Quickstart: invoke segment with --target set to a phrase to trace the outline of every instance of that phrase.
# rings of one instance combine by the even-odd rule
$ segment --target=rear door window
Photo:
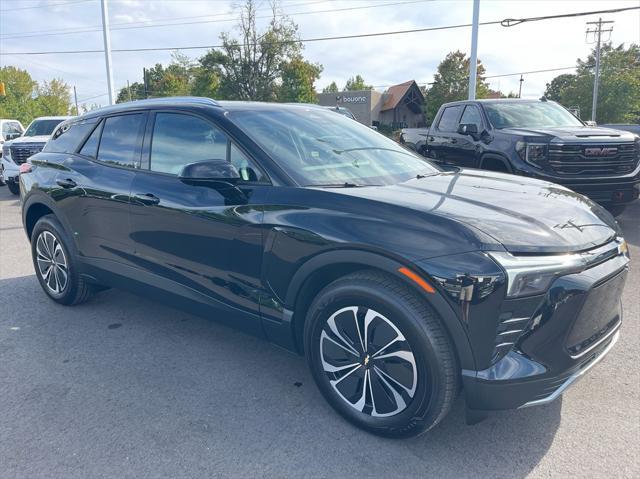
[[[102,122],[94,130],[84,144],[79,153],[79,154],[95,159],[97,158],[97,153],[102,127]]]
[[[75,153],[88,134],[92,131],[99,119],[91,119],[72,123],[68,122],[64,123],[57,128],[42,150],[46,152],[63,153]]]
[[[144,130],[146,123],[146,114],[141,113],[108,117],[105,120],[99,145],[97,160],[104,163],[118,166],[134,168],[138,166],[142,147],[142,141]]]
[[[445,132],[454,132],[457,130],[458,120],[462,107],[461,105],[457,105],[445,108],[438,123],[438,130]]]

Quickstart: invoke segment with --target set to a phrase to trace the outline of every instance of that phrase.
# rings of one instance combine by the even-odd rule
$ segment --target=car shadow
[[[637,200],[626,207],[625,211],[616,219],[622,229],[624,236],[628,243],[636,246],[640,246],[640,200]]]
[[[304,359],[232,329],[117,290],[104,291],[82,306],[64,307],[51,302],[41,291],[34,275],[0,280],[0,291],[5,292],[4,314],[0,316],[0,358],[5,372],[0,374],[5,392],[0,397],[0,410],[4,411],[3,429],[8,435],[0,445],[0,457],[11,457],[16,475],[28,475],[32,458],[54,461],[77,454],[81,461],[67,460],[54,475],[91,477],[97,475],[123,477],[162,464],[164,476],[182,476],[185,470],[199,471],[198,476],[221,475],[276,477],[525,477],[536,467],[551,445],[561,420],[561,401],[544,407],[496,413],[476,426],[465,426],[463,401],[459,399],[449,416],[431,431],[417,438],[398,440],[380,438],[357,429],[339,417],[322,398],[307,369]]]

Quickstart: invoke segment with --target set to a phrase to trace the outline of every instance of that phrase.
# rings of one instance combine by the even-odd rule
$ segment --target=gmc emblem
[[[617,147],[593,147],[591,148],[585,148],[584,152],[585,156],[599,156],[597,157],[613,156],[617,154]]]

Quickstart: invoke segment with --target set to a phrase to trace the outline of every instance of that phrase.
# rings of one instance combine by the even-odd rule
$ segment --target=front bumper
[[[494,362],[487,368],[479,371],[463,370],[462,376],[468,408],[476,410],[512,409],[546,404],[556,399],[572,384],[605,357],[618,339],[622,316],[621,296],[628,271],[628,256],[622,253],[581,272],[559,277],[545,295],[535,297],[504,301],[500,314],[495,343]]]
[[[4,157],[0,159],[0,179],[6,182],[13,182],[17,183],[19,176],[19,166]]]

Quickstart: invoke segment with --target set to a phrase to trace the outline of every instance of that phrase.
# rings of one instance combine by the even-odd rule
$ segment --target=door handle
[[[450,141],[452,144],[456,144],[457,143],[457,139],[455,138],[451,138]]]
[[[140,193],[139,194],[135,194],[133,197],[136,201],[144,205],[153,206],[151,205],[156,205],[160,203],[160,198],[152,194],[148,193],[144,194]]]
[[[61,187],[67,189],[71,189],[76,187],[77,183],[73,180],[69,178],[64,178],[66,179],[58,179],[56,180],[56,184]]]

